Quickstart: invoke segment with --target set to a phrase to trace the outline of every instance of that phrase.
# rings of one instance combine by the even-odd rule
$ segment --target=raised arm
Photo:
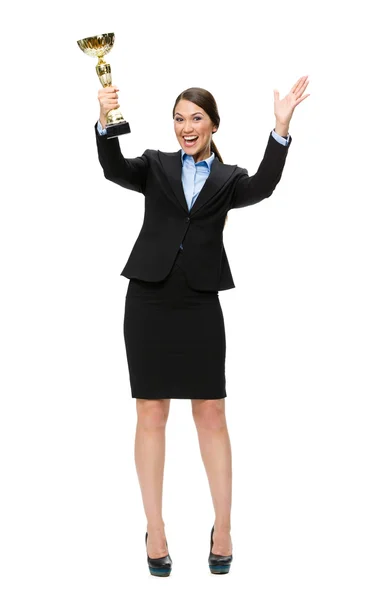
[[[263,158],[256,173],[249,177],[247,169],[241,169],[242,173],[238,178],[229,209],[245,207],[257,203],[271,195],[276,187],[281,178],[289,148],[292,142],[292,138],[289,134],[287,144],[280,143],[271,131]]]
[[[100,118],[95,124],[95,132],[99,161],[103,169],[105,178],[121,186],[144,194],[145,190],[149,164],[147,156],[147,149],[140,157],[129,159],[124,158],[122,154],[119,142],[118,137],[108,139],[105,135],[106,116],[110,109],[119,108],[117,90],[119,89],[114,86],[99,89],[98,96],[100,107]]]
[[[290,122],[295,108],[311,94],[303,94],[309,83],[308,76],[302,76],[296,82],[284,98],[280,100],[279,91],[274,88],[274,114],[276,118],[276,127],[270,134],[263,159],[255,175],[249,177],[247,169],[242,169],[235,186],[230,209],[244,207],[256,203],[271,195],[281,178],[287,155],[292,139],[288,132]]]

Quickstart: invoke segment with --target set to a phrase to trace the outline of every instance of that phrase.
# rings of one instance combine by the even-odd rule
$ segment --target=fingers
[[[100,92],[105,94],[112,93],[119,91],[119,89],[117,86],[111,85],[112,86],[101,87],[98,93],[100,94]]]
[[[304,91],[309,83],[309,81],[307,81],[308,75],[304,76],[303,76],[300,78],[298,80],[295,84],[291,89],[291,92],[296,94],[300,92],[300,91]]]
[[[109,86],[107,87],[101,88],[98,92],[98,96],[99,100],[104,98],[109,99],[118,99],[118,96],[117,91],[119,91],[119,88],[115,86]]]
[[[100,106],[100,110],[101,114],[106,115],[109,111],[114,109],[119,108],[118,97],[117,93],[120,89],[116,86],[112,85],[100,89],[98,92],[98,99]]]
[[[303,96],[299,99],[297,101],[295,104],[295,106],[296,106],[308,97],[311,95],[309,94],[305,94],[307,95]]]

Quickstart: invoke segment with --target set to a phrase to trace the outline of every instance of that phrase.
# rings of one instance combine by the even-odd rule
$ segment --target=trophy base
[[[120,135],[126,134],[131,132],[129,123],[126,121],[117,123],[110,124],[106,124],[106,129],[107,133],[105,137],[109,139],[116,137]]]

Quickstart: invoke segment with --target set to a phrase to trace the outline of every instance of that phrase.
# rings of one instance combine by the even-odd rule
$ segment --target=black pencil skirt
[[[132,397],[144,399],[218,399],[226,397],[225,361],[226,355],[226,342],[224,320],[219,298],[218,292],[197,291],[190,288],[187,282],[183,268],[183,250],[179,250],[170,274],[162,282],[148,282],[133,278],[129,280],[125,303],[124,326],[124,336]]]

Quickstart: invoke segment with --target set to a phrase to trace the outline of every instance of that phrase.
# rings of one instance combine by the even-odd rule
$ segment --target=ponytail
[[[220,162],[223,163],[223,160],[212,138],[211,144],[211,148],[212,152],[214,152]]]

